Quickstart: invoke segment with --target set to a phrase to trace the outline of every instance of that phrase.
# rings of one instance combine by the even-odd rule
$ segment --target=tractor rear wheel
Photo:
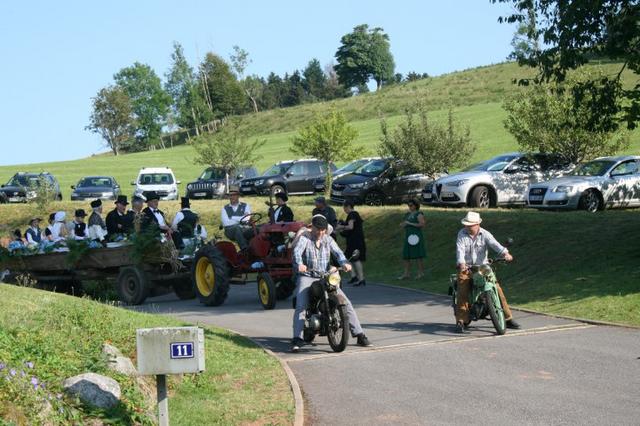
[[[265,272],[258,274],[257,278],[258,292],[261,303],[264,309],[269,310],[274,308],[276,304],[276,296],[277,292],[275,283],[269,274]]]
[[[229,280],[227,262],[221,251],[214,246],[208,245],[204,245],[196,254],[193,261],[191,272],[191,276],[193,284],[193,288],[201,303],[207,306],[219,306],[225,302],[229,289]]]

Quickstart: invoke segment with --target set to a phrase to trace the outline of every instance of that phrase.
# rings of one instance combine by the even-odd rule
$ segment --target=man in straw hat
[[[35,217],[30,220],[29,224],[29,228],[25,232],[25,237],[28,244],[32,244],[37,245],[42,241],[42,233],[40,229],[39,225],[42,220],[43,219]]]
[[[488,249],[491,248],[499,257],[503,257],[507,262],[511,262],[513,257],[506,248],[499,243],[490,232],[480,227],[482,220],[479,213],[471,211],[460,221],[465,227],[458,232],[456,244],[456,257],[458,272],[457,278],[458,292],[457,306],[455,311],[456,327],[456,332],[464,334],[469,323],[469,297],[472,280],[472,275],[468,267],[472,265],[487,264]],[[506,319],[506,327],[514,329],[520,328],[519,324],[512,318],[512,314],[502,289],[498,283],[497,288]]]
[[[231,186],[228,193],[230,202],[221,209],[221,220],[224,231],[226,237],[238,243],[240,249],[244,249],[248,247],[248,241],[255,236],[253,228],[249,223],[249,217],[242,219],[247,215],[251,214],[251,209],[248,204],[239,201],[239,191],[237,187]]]

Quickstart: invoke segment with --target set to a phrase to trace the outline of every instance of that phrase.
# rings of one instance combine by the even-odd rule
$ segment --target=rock
[[[106,355],[109,368],[114,371],[124,375],[131,376],[137,376],[138,372],[132,362],[128,357],[123,356],[119,349],[113,346],[108,344],[104,344],[102,352]]]
[[[65,392],[79,397],[81,401],[88,405],[94,406],[99,408],[108,409],[118,404],[120,399],[121,393],[119,384],[111,378],[94,373],[85,373],[64,380],[63,385]]]

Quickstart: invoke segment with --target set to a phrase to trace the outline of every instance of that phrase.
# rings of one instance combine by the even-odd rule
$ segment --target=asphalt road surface
[[[285,360],[294,372],[305,396],[306,424],[319,425],[510,424],[640,425],[640,330],[595,325],[515,311],[514,315],[523,327],[520,331],[508,330],[505,336],[496,336],[489,320],[472,323],[471,335],[458,335],[453,332],[453,318],[449,298],[396,288],[370,284],[363,288],[345,288],[374,347],[360,348],[352,341],[344,353],[332,353],[325,337],[317,337],[317,346],[305,346],[299,354],[288,354],[293,312],[290,299],[279,303],[275,310],[264,311],[259,303],[255,282],[244,286],[233,286],[224,305],[216,308],[206,307],[194,300],[180,301],[172,295],[149,299],[139,310],[171,314],[190,322],[208,324],[237,331],[256,340]]]

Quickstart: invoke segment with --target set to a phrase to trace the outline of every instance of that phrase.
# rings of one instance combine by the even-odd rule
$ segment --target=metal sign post
[[[169,426],[167,379],[166,374],[200,373],[205,370],[204,331],[197,327],[174,327],[167,328],[137,329],[137,344],[138,372],[142,375],[155,375],[157,387],[158,419],[160,426]]]

